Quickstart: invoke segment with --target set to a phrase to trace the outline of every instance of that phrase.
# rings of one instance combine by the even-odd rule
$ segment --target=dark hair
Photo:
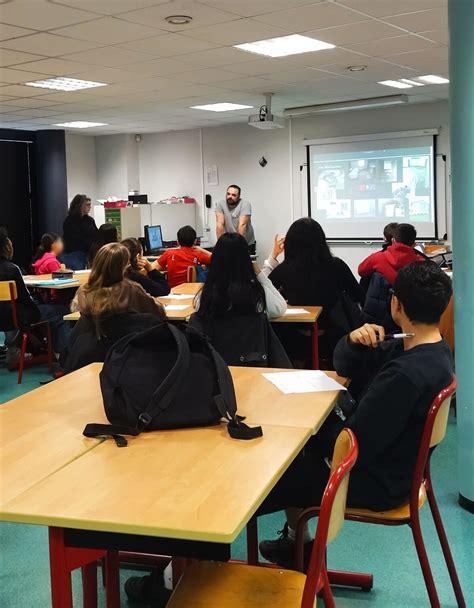
[[[417,233],[415,227],[410,224],[402,223],[398,224],[395,230],[394,237],[396,242],[404,244],[408,246],[413,246],[416,240]]]
[[[100,226],[96,234],[96,238],[92,244],[89,253],[89,259],[88,263],[90,268],[96,255],[99,249],[104,245],[109,243],[118,242],[118,233],[117,229],[113,224],[109,223],[105,223]]]
[[[248,251],[248,244],[244,237],[236,233],[225,233],[219,238],[213,251],[208,275],[201,293],[198,315],[202,316],[247,315],[265,311],[266,306],[264,289],[257,279]]]
[[[77,216],[82,217],[82,208],[85,203],[91,199],[84,194],[76,194],[72,200],[70,204],[68,214]]]
[[[399,270],[394,285],[394,293],[401,303],[408,318],[414,323],[437,324],[449,303],[452,293],[452,281],[432,260],[422,262],[413,262]]]
[[[396,228],[399,226],[398,222],[391,222],[384,227],[383,231],[383,235],[386,241],[390,244],[395,235]]]
[[[230,188],[237,189],[239,193],[239,198],[241,195],[241,187],[235,184],[232,184],[227,187],[227,191]]]
[[[128,238],[121,241],[122,245],[127,248],[130,256],[130,265],[133,270],[137,271],[139,270],[137,262],[137,256],[142,254],[143,250],[141,245],[138,239],[134,238]]]
[[[177,237],[178,242],[181,246],[188,247],[192,247],[196,241],[197,235],[195,229],[188,225],[183,227],[178,230]]]
[[[52,245],[60,238],[58,234],[54,233],[46,233],[41,236],[40,244],[35,253],[32,261],[33,263],[40,259],[45,253],[51,252]]]
[[[0,258],[9,259],[11,252],[11,242],[8,236],[6,228],[0,226]]]
[[[331,263],[333,258],[326,240],[326,237],[321,225],[312,218],[306,217],[295,221],[290,227],[285,238],[285,258],[284,263],[295,269],[303,268],[308,271],[316,266],[323,264]]]

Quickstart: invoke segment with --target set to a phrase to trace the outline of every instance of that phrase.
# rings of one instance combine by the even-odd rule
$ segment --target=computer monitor
[[[151,226],[146,225],[144,229],[145,233],[145,241],[148,253],[156,252],[163,248],[163,242],[161,225]]]
[[[148,195],[144,194],[142,195],[130,195],[128,196],[128,200],[134,204],[148,204]]]

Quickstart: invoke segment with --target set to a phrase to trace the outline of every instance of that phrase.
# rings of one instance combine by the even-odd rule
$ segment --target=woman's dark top
[[[148,294],[154,297],[158,297],[170,294],[170,289],[167,281],[163,274],[154,268],[146,275],[140,273],[134,270],[129,270],[127,273],[127,278],[140,284]]]
[[[303,306],[323,306],[323,311],[318,321],[320,329],[327,328],[331,311],[339,299],[342,292],[346,292],[355,303],[363,303],[363,293],[353,274],[345,262],[335,256],[330,262],[317,267],[295,268],[284,260],[268,277],[290,305]]]
[[[15,281],[16,285],[18,298],[16,302],[18,321],[21,327],[39,321],[40,317],[40,312],[25,284],[19,267],[10,261],[0,257],[0,281]],[[8,302],[0,302],[0,330],[7,331],[14,329],[12,318],[11,304]]]
[[[68,253],[77,251],[81,251],[88,254],[92,244],[97,239],[98,229],[93,218],[88,215],[80,217],[76,215],[68,215],[64,221],[63,226],[64,253]]]

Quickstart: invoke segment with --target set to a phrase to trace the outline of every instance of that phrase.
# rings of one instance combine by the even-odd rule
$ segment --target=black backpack
[[[107,354],[100,376],[100,383],[106,415],[111,424],[88,424],[82,433],[88,437],[109,436],[114,438],[119,447],[127,446],[127,442],[121,435],[136,436],[146,431],[217,425],[225,418],[230,437],[237,439],[251,439],[262,436],[262,427],[250,428],[242,422],[243,418],[237,415],[236,398],[231,374],[225,362],[205,337],[195,331],[184,331],[168,323],[164,323],[141,332],[130,334],[117,341]]]

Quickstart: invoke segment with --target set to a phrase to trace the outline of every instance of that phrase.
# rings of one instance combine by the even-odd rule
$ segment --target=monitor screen
[[[163,243],[161,227],[159,224],[155,226],[149,226],[145,227],[146,233],[147,243],[150,251],[154,251],[163,248]]]

